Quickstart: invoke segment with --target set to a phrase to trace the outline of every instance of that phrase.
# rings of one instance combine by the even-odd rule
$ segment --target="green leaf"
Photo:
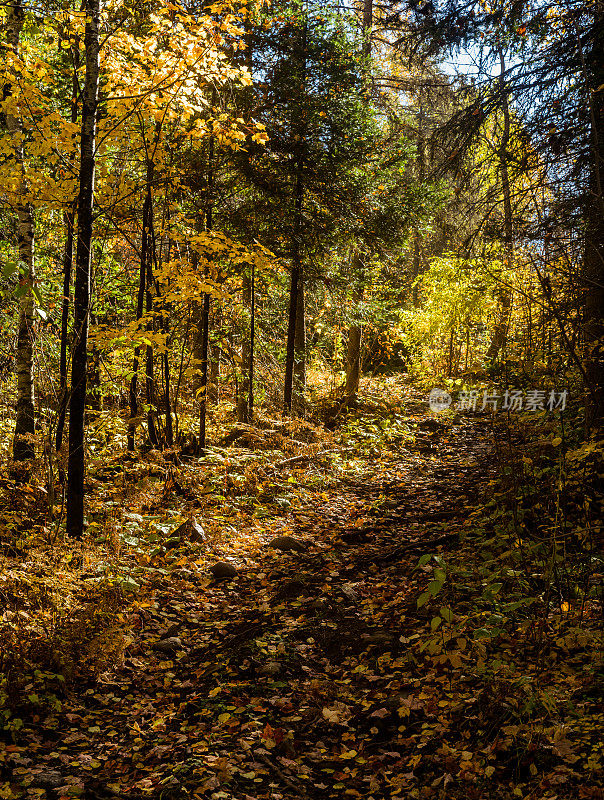
[[[2,269],[4,277],[8,279],[16,272],[18,271],[18,267],[16,261],[10,260],[5,262]]]
[[[419,597],[417,601],[417,608],[419,608],[425,605],[431,598],[431,596],[429,592],[423,592]]]

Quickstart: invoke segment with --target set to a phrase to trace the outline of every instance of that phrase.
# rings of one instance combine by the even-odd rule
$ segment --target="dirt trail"
[[[444,731],[439,701],[446,695],[449,670],[433,671],[434,684],[426,691],[426,670],[410,650],[410,642],[422,635],[430,616],[416,601],[428,578],[416,567],[419,555],[437,553],[446,561],[468,526],[468,508],[478,501],[489,476],[489,429],[485,422],[465,420],[454,426],[426,416],[419,419],[415,442],[380,464],[379,475],[369,461],[364,475],[290,513],[298,522],[297,537],[308,546],[303,552],[285,553],[267,549],[256,566],[240,571],[236,579],[213,583],[200,590],[192,581],[169,578],[152,597],[133,606],[128,617],[130,643],[123,663],[84,693],[73,694],[58,712],[29,724],[29,753],[15,747],[13,782],[18,779],[20,766],[29,777],[32,797],[143,798],[298,798],[418,796],[416,787],[454,770],[435,762]],[[469,679],[466,693],[459,696],[454,714],[458,716],[475,701]],[[468,796],[462,780],[456,790]]]

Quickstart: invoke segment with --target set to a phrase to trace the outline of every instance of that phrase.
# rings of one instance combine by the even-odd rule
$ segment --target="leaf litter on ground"
[[[493,426],[485,416],[456,420],[422,411],[417,391],[401,386],[389,404],[373,397],[326,440],[319,427],[305,424],[306,443],[279,445],[284,433],[253,434],[265,449],[242,447],[241,437],[209,458],[162,471],[148,459],[132,462],[122,483],[102,479],[95,490],[87,541],[81,546],[51,538],[36,495],[3,512],[14,528],[32,520],[4,554],[0,596],[3,602],[2,702],[1,797],[314,798],[602,798],[601,685],[594,666],[599,643],[594,607],[555,609],[530,575],[524,587],[522,544],[505,528],[498,507],[485,503],[497,481],[492,455]],[[268,545],[278,537],[289,537],[301,546],[281,549]],[[233,567],[228,576],[211,573],[217,562]],[[405,414],[405,397],[413,401],[414,414]]]

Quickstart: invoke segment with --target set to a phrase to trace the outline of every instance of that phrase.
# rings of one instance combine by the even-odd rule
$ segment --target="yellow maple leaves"
[[[105,3],[103,15],[104,40],[101,53],[102,93],[98,129],[99,181],[96,191],[115,200],[116,182],[110,179],[111,187],[103,188],[103,176],[110,178],[117,154],[122,157],[124,143],[144,148],[152,145],[157,164],[167,161],[168,135],[202,139],[213,136],[217,145],[240,150],[248,137],[261,144],[267,137],[261,125],[216,111],[222,89],[235,85],[250,86],[251,77],[247,69],[232,64],[230,53],[239,46],[243,33],[244,5],[214,4],[208,14],[195,19],[175,3],[164,4],[145,20],[120,0]],[[0,111],[19,117],[23,133],[18,142],[4,131],[0,132],[0,180],[9,197],[23,191],[23,171],[28,194],[26,200],[37,206],[60,208],[72,202],[77,187],[70,170],[78,147],[79,123],[71,123],[65,101],[57,90],[73,72],[73,58],[81,83],[83,63],[77,64],[77,54],[82,52],[85,14],[66,10],[30,33],[18,56],[3,50],[0,63],[0,79],[12,92],[0,105]],[[17,146],[24,148],[22,165],[11,158]],[[160,132],[150,132],[153,125],[160,126]],[[105,169],[102,165],[103,159],[109,162]]]

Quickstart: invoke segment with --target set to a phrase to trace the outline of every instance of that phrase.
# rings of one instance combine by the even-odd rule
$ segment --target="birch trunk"
[[[33,372],[33,348],[35,339],[34,316],[34,288],[36,279],[34,260],[34,219],[31,204],[26,201],[28,190],[25,170],[21,120],[17,114],[6,113],[6,125],[14,145],[14,156],[20,172],[19,199],[16,204],[19,263],[19,308],[18,335],[15,365],[17,380],[16,420],[13,444],[13,457],[15,461],[30,461],[35,455],[34,440],[35,426]],[[19,56],[20,37],[24,22],[24,13],[21,0],[15,0],[9,6],[6,27],[8,45],[15,57]],[[12,87],[4,86],[4,94],[7,99],[12,94]]]

